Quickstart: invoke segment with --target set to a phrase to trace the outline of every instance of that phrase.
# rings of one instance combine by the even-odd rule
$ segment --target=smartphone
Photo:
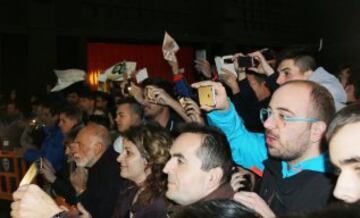
[[[238,58],[238,66],[244,68],[254,67],[255,66],[255,62],[253,57],[247,56],[242,56]]]
[[[198,92],[199,102],[200,106],[206,106],[213,107],[216,105],[215,92],[214,88],[212,86],[208,85],[209,86],[201,86],[198,88]]]
[[[233,64],[234,62],[232,58],[224,58],[223,60],[224,64]]]
[[[195,53],[195,59],[198,60],[206,60],[206,50],[202,49],[200,50],[196,50]]]

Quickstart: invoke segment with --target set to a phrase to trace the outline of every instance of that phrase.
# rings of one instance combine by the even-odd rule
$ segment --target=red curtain
[[[171,70],[167,63],[163,58],[162,54],[161,45],[142,45],[122,44],[100,43],[87,43],[87,68],[88,72],[100,72],[117,63],[124,60],[137,62],[137,70],[146,67],[150,77],[160,77],[171,80]],[[177,54],[180,68],[185,68],[185,76],[188,82],[193,82],[193,65],[194,55],[193,48],[189,47],[181,47]]]

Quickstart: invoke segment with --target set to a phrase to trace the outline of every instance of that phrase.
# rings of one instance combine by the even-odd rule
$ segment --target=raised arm
[[[258,175],[264,168],[262,161],[268,158],[264,134],[260,133],[254,133],[250,132],[246,129],[242,120],[236,112],[234,106],[228,98],[224,87],[219,83],[209,81],[205,81],[191,85],[195,88],[205,85],[210,85],[214,87],[215,91],[216,104],[215,107],[202,106],[203,109],[209,112],[207,115],[209,125],[215,126],[222,130],[226,135],[231,147],[233,159],[236,163],[246,168],[255,171]]]

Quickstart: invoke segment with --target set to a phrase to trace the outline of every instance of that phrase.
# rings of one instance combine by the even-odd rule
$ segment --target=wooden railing
[[[17,188],[22,178],[26,172],[27,168],[26,162],[17,153],[13,151],[1,151],[0,149],[0,199],[11,200],[12,200],[12,194]]]

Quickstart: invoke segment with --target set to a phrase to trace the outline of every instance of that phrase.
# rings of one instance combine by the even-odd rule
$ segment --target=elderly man
[[[76,137],[73,144],[71,144],[70,149],[77,166],[88,168],[88,178],[86,186],[86,190],[79,195],[79,200],[86,210],[94,217],[110,217],[114,208],[117,196],[116,195],[121,187],[123,181],[119,176],[119,168],[117,162],[116,163],[117,153],[111,148],[109,148],[112,142],[109,132],[105,127],[95,124],[89,124],[81,130]]]
[[[249,132],[235,111],[232,103],[227,100],[225,89],[221,84],[208,81],[192,85],[197,88],[202,85],[213,85],[216,95],[216,108],[203,108],[209,110],[218,109],[208,114],[209,123],[222,129],[227,136],[231,146],[233,158],[237,164],[252,170],[263,177],[259,193],[260,197],[254,193],[241,192],[236,194],[236,199],[245,205],[251,207],[264,215],[271,217],[274,213],[278,215],[317,210],[326,205],[330,199],[333,186],[326,164],[327,156],[321,151],[321,143],[322,137],[326,130],[327,125],[335,111],[334,102],[329,92],[323,87],[311,81],[290,81],[279,87],[272,97],[268,108],[261,109],[261,117],[267,134]]]
[[[233,163],[231,157],[231,153],[229,145],[224,134],[215,128],[193,124],[189,124],[180,130],[180,134],[174,142],[170,150],[171,158],[167,163],[163,170],[168,176],[168,189],[165,196],[180,205],[188,205],[200,201],[204,201],[221,198],[232,199],[234,192],[229,184]]]

